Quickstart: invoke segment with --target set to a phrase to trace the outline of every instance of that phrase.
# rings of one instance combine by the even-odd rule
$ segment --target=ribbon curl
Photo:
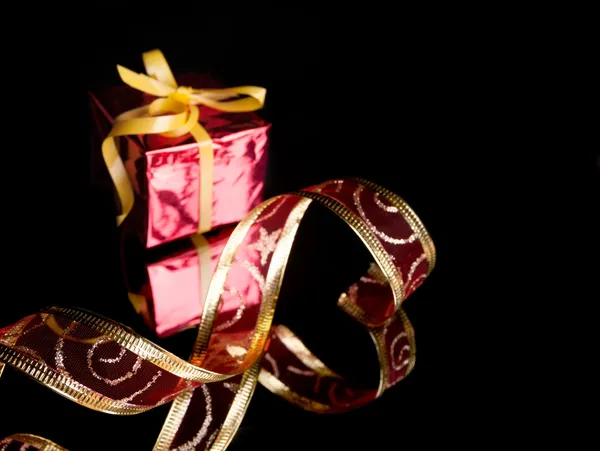
[[[358,407],[372,401],[403,379],[414,367],[416,355],[414,333],[401,305],[432,271],[436,260],[435,246],[424,226],[414,212],[399,196],[369,181],[352,179],[332,180],[297,192],[271,198],[258,206],[236,227],[223,250],[204,299],[202,316],[191,355],[187,363],[122,325],[80,309],[51,307],[0,330],[0,360],[60,394],[85,407],[119,415],[137,414],[170,402],[171,408],[153,450],[164,451],[174,449],[224,451],[239,427],[258,381],[274,393],[308,410],[321,413],[338,413]],[[272,324],[289,255],[302,219],[312,202],[326,207],[348,225],[367,248],[374,262],[369,272],[340,296],[338,305],[365,328],[374,342],[380,367],[378,385],[360,385],[334,372],[309,351],[289,329]],[[236,287],[240,271],[250,273],[255,298],[247,296],[243,327],[218,330],[226,319],[219,308],[226,292]],[[274,236],[272,246],[265,241]]]
[[[203,105],[225,112],[248,112],[260,109],[265,104],[266,88],[254,86],[242,86],[220,89],[198,89],[178,85],[164,56],[159,49],[143,53],[143,61],[147,75],[134,72],[122,66],[117,66],[118,72],[123,82],[135,89],[157,97],[152,103],[126,112],[115,118],[115,122],[112,129],[102,144],[102,154],[116,189],[121,205],[121,214],[117,216],[117,225],[121,224],[133,208],[134,192],[116,143],[116,137],[132,135],[161,134],[166,137],[179,137],[189,133],[198,144],[199,152],[200,188],[198,233],[203,233],[211,229],[212,203],[212,187],[213,151],[211,137],[199,122],[200,112],[198,105]]]

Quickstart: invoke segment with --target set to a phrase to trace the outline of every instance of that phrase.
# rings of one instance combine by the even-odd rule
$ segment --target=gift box
[[[143,54],[149,77],[118,67],[121,78],[128,84],[89,94],[93,120],[93,140],[94,154],[93,175],[96,183],[116,186],[115,194],[121,213],[118,219],[129,232],[134,231],[147,248],[237,222],[262,201],[266,167],[269,124],[252,111],[261,108],[265,93],[263,88],[249,86],[225,89],[208,75],[195,73],[172,76],[161,52],[154,51]]]
[[[158,336],[164,338],[198,325],[202,316],[203,306],[210,280],[223,250],[235,226],[231,226],[205,235],[196,235],[188,239],[166,245],[152,256],[142,249],[135,238],[126,234],[121,247],[123,272],[131,302],[137,313],[142,316],[147,326]],[[236,326],[243,326],[243,330],[249,328],[241,321],[245,308],[251,308],[249,299],[260,299],[260,293],[251,287],[250,272],[236,276],[236,290],[226,290],[218,314],[218,319],[215,324],[215,333],[227,329],[227,332],[236,333]]]

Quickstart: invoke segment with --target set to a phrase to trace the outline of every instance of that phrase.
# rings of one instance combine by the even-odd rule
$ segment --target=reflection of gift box
[[[158,336],[166,337],[188,328],[198,325],[202,314],[202,305],[210,279],[233,228],[227,228],[204,236],[196,236],[178,243],[177,250],[169,252],[169,247],[175,247],[168,244],[161,256],[156,256],[149,262],[143,262],[144,251],[140,248],[136,238],[128,234],[125,238],[122,251],[124,272],[131,302],[138,313],[142,315],[146,323]]]
[[[122,254],[122,266],[131,304],[143,318],[148,327],[160,337],[168,337],[181,331],[198,325],[202,316],[204,302],[211,278],[221,255],[235,227],[231,226],[205,235],[195,235],[189,239],[167,244],[152,251],[144,251],[135,235],[123,233]],[[220,332],[247,335],[254,324],[257,310],[260,305],[261,294],[260,289],[252,281],[252,274],[243,265],[231,268],[229,278],[234,285],[226,286],[221,296],[213,333]]]
[[[233,112],[221,111],[199,104],[199,122],[210,135],[213,151],[212,164],[201,164],[200,146],[190,133],[175,137],[158,134],[145,134],[118,137],[115,141],[133,190],[133,208],[125,220],[129,231],[134,230],[148,248],[220,226],[238,222],[262,200],[267,158],[267,135],[270,125],[253,112]],[[125,112],[151,103],[157,98],[129,86],[120,86],[101,92],[90,93],[94,127],[94,177],[103,183],[111,183],[100,149],[115,122],[115,118]],[[209,89],[222,87],[206,75],[186,74],[175,77],[180,85]],[[208,205],[207,209],[202,206],[202,202]]]
[[[203,302],[211,278],[223,250],[234,228],[230,227],[204,236],[197,235],[187,240],[167,245],[161,253],[148,262],[143,261],[145,253],[139,246],[135,237],[126,234],[122,248],[123,268],[131,302],[138,313],[142,315],[148,327],[161,337],[166,337],[188,328],[198,326],[202,313]],[[168,248],[176,248],[173,252]]]

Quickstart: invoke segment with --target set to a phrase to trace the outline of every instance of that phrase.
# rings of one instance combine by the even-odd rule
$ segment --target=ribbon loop
[[[147,74],[151,76],[173,88],[177,88],[177,84],[174,76],[162,52],[158,49],[156,49],[143,53],[142,57]]]
[[[151,77],[143,74],[136,73],[122,66],[117,65],[117,70],[122,81],[132,87],[143,92],[159,97],[165,97],[175,91],[176,89]]]
[[[138,414],[173,401],[154,450],[165,451],[173,449],[223,451],[241,423],[257,381],[276,394],[308,410],[323,413],[344,412],[372,401],[401,380],[413,369],[416,357],[414,332],[400,304],[424,282],[436,262],[435,247],[423,224],[413,211],[399,196],[369,181],[339,178],[290,194],[277,196],[262,203],[237,225],[221,251],[208,287],[204,283],[204,268],[199,269],[199,289],[194,288],[203,301],[203,310],[190,359],[186,362],[118,323],[81,309],[52,307],[24,318],[12,325],[0,324],[0,360],[71,400],[92,409],[120,415]],[[356,235],[370,254],[371,270],[343,293],[353,310],[344,309],[362,322],[375,345],[379,364],[379,384],[357,383],[329,369],[286,326],[272,326],[287,265],[302,221],[314,201],[339,217]],[[221,308],[233,290],[246,293],[236,301],[245,326],[229,331],[230,313]],[[194,240],[198,252],[210,252],[201,240]]]

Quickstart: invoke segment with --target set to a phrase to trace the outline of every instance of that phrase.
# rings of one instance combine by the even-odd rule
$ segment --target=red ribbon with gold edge
[[[8,451],[10,445],[11,449],[32,451],[36,450],[43,451],[67,451],[66,449],[47,439],[31,434],[15,434],[0,440],[0,451]]]
[[[396,195],[370,182],[351,179],[330,181],[298,192],[273,198],[262,203],[236,227],[224,249],[210,283],[195,344],[189,362],[183,361],[123,326],[88,312],[70,308],[51,308],[0,330],[0,361],[11,365],[61,394],[89,408],[119,414],[135,414],[175,400],[154,449],[221,450],[226,448],[240,424],[258,379],[270,390],[308,410],[333,413],[355,408],[380,396],[383,391],[405,377],[414,365],[415,349],[413,330],[400,305],[425,279],[435,265],[435,248],[423,225],[412,210]],[[366,388],[356,387],[330,370],[304,347],[299,339],[284,326],[271,327],[274,310],[290,250],[303,215],[313,201],[326,206],[350,226],[368,248],[375,262],[369,272],[339,297],[338,305],[364,325],[374,341],[380,364],[380,381],[377,387]],[[243,316],[229,327],[220,327],[228,321],[219,311],[220,303],[243,306]],[[237,290],[236,281],[244,279],[244,290]]]

